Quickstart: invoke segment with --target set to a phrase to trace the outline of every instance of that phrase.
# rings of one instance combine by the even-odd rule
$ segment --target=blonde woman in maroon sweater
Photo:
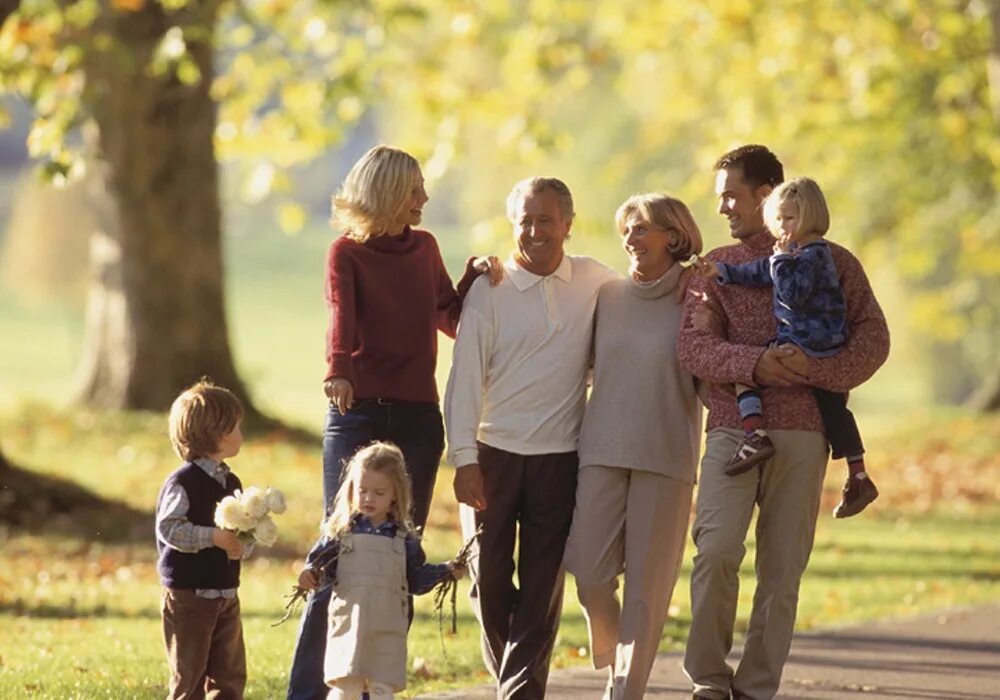
[[[326,337],[327,370],[323,385],[329,404],[323,439],[323,494],[326,516],[339,486],[343,465],[359,447],[378,440],[395,443],[403,453],[413,492],[412,521],[418,529],[425,525],[445,439],[435,378],[438,330],[454,338],[464,294],[478,274],[489,271],[493,284],[502,278],[502,267],[497,257],[470,259],[456,291],[446,270],[434,235],[418,228],[428,197],[418,162],[406,152],[382,145],[370,149],[352,168],[333,200],[333,221],[344,233],[331,244],[327,260],[325,289],[330,321]],[[304,611],[291,669],[288,699],[326,698],[323,665],[330,587],[316,590]]]

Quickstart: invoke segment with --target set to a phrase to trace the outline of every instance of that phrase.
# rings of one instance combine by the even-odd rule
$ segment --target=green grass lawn
[[[161,479],[176,464],[165,439],[165,418],[154,414],[100,415],[28,404],[0,413],[0,430],[7,455],[38,478],[62,479],[121,506],[67,515],[40,513],[24,526],[0,530],[0,626],[5,641],[0,649],[0,697],[159,697],[164,693],[165,669],[161,640],[151,512]],[[882,476],[884,498],[861,518],[837,522],[829,514],[842,473],[831,467],[813,558],[801,594],[798,629],[838,626],[869,619],[906,615],[1000,599],[1000,509],[995,504],[1000,477],[993,435],[1000,434],[998,420],[953,416],[916,426],[871,452],[873,467]],[[312,541],[321,508],[316,494],[320,465],[319,444],[280,433],[252,436],[234,464],[246,484],[278,486],[288,494],[289,511],[278,519],[282,535],[276,548],[262,551],[246,565],[241,589],[250,676],[248,698],[271,698],[283,693],[297,622],[271,627],[283,612],[283,596],[295,580],[299,559]],[[410,655],[426,659],[426,674],[411,677],[408,693],[486,681],[478,653],[477,627],[465,596],[465,582],[459,596],[459,633],[442,639],[429,596],[418,599],[418,614],[410,639]],[[432,561],[448,558],[460,544],[454,500],[450,492],[451,469],[442,469],[425,545]],[[554,667],[585,663],[586,632],[570,579]],[[663,649],[680,647],[690,620],[688,584],[690,547],[663,640]],[[935,470],[945,447],[955,479],[963,482],[963,496],[923,506],[909,493],[922,489],[941,489]],[[753,586],[742,586],[737,629],[744,628]],[[897,481],[890,470],[891,463],[905,465]],[[752,545],[742,571],[749,576],[753,554]]]

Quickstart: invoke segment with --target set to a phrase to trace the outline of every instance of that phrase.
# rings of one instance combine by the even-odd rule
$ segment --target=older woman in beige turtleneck
[[[699,230],[685,203],[661,193],[631,196],[616,212],[616,224],[631,265],[629,277],[606,283],[600,291],[595,320],[594,383],[581,431],[576,506],[565,558],[566,569],[576,577],[579,598],[586,614],[594,668],[610,668],[606,700],[639,699],[643,696],[682,561],[700,442],[701,414],[694,378],[679,366],[676,353],[684,292],[690,272],[679,264],[703,248]],[[621,602],[616,594],[619,575],[625,574]]]

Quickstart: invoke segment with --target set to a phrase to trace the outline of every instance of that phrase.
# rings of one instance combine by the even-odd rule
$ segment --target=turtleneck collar
[[[769,250],[773,247],[776,240],[772,234],[765,228],[760,232],[747,237],[740,240],[741,243],[754,250]]]
[[[655,299],[675,292],[680,282],[684,268],[675,261],[662,276],[652,282],[644,282],[635,279],[631,273],[627,276],[629,292],[640,298],[647,299]]]
[[[415,237],[410,226],[408,226],[398,235],[389,235],[385,234],[369,238],[365,243],[365,245],[377,251],[395,253],[408,251],[413,244]]]

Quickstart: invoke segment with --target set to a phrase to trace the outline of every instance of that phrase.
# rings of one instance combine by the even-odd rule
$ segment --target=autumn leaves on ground
[[[25,404],[0,416],[5,463],[0,481],[0,620],[5,642],[0,652],[0,697],[160,697],[164,691],[165,674],[159,624],[159,594],[151,527],[156,491],[175,460],[164,437],[164,417],[152,414],[101,415]],[[922,418],[902,428],[879,430],[874,418],[861,416],[870,436],[870,467],[883,493],[870,512],[849,521],[836,521],[828,514],[836,501],[843,467],[835,462],[830,466],[816,547],[802,591],[799,626],[806,629],[1000,599],[1000,544],[995,536],[1000,520],[1000,458],[997,453],[1000,418],[952,414]],[[245,483],[282,488],[288,496],[289,510],[277,520],[281,533],[276,547],[261,551],[246,568],[241,589],[250,676],[247,697],[266,698],[282,694],[297,622],[276,626],[299,564],[315,533],[318,513],[319,438],[288,432],[252,435],[235,464]],[[434,687],[451,687],[485,680],[478,656],[477,627],[464,596],[459,597],[459,634],[443,637],[429,598],[420,599],[411,642],[410,695]],[[426,543],[430,558],[446,559],[460,544],[449,468],[442,468]],[[554,666],[585,663],[586,631],[570,584]],[[689,620],[686,565],[676,592],[662,647],[675,648],[683,642]],[[741,589],[740,625],[744,624],[752,588]]]

